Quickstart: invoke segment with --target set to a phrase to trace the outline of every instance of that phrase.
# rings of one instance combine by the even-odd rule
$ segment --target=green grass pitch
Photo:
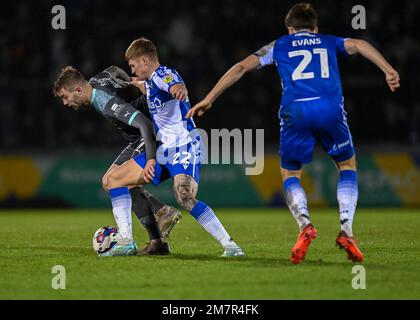
[[[292,265],[288,259],[297,234],[297,228],[291,215],[287,210],[263,209],[220,209],[215,211],[232,236],[245,251],[247,257],[227,259],[219,257],[222,252],[217,242],[208,235],[191,216],[185,213],[181,222],[176,226],[170,239],[172,255],[164,257],[118,257],[98,258],[92,249],[91,241],[94,231],[103,225],[114,225],[111,210],[0,211],[0,228],[3,241],[0,248],[0,299],[380,299],[420,299],[420,210],[378,209],[358,209],[354,228],[361,248],[365,254],[366,290],[353,290],[352,285],[352,263],[346,259],[345,253],[335,247],[335,238],[338,232],[338,214],[335,210],[314,209],[310,215],[318,230],[318,237],[313,243],[304,262],[299,265]],[[54,265],[63,265],[66,271],[66,290],[53,290],[51,284],[53,276],[51,272]],[[145,232],[133,215],[135,238],[140,247],[146,240]]]

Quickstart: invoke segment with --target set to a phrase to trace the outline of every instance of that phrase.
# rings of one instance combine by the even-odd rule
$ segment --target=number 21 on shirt
[[[315,48],[312,52],[308,50],[301,50],[293,51],[288,54],[289,58],[298,57],[304,57],[293,73],[292,76],[293,81],[300,80],[311,79],[315,78],[315,72],[305,72],[305,70],[311,62],[315,55],[319,55],[320,59],[321,71],[321,78],[328,78],[330,77],[328,61],[328,53],[327,49],[323,48]]]

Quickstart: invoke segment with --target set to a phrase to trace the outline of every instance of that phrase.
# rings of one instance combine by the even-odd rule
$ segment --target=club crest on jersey
[[[172,82],[173,81],[173,77],[169,75],[167,76],[162,80],[167,84],[168,84]]]

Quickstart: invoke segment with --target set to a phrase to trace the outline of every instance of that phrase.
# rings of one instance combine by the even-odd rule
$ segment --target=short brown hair
[[[54,83],[53,92],[55,96],[57,96],[60,90],[64,88],[67,89],[72,88],[76,85],[86,81],[83,75],[75,68],[71,66],[65,66],[61,71],[57,79]]]
[[[293,6],[289,11],[285,19],[285,24],[287,28],[291,27],[296,30],[307,29],[314,30],[318,23],[318,17],[317,13],[313,7],[310,3],[300,3]]]
[[[138,39],[137,39],[132,42],[128,48],[125,53],[125,58],[127,62],[131,59],[142,56],[142,55],[146,55],[153,59],[158,59],[157,50],[153,42],[146,38],[142,37]]]

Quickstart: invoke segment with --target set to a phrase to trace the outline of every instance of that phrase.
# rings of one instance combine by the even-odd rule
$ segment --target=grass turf
[[[115,225],[110,211],[76,210],[0,211],[0,229],[3,240],[0,250],[0,299],[380,299],[420,299],[420,232],[420,210],[400,210],[396,209],[358,210],[354,227],[361,248],[365,255],[366,281],[367,290],[354,290],[351,285],[353,264],[347,260],[344,251],[339,251],[335,245],[335,238],[338,232],[338,214],[333,210],[312,210],[312,219],[318,230],[318,237],[313,243],[304,262],[299,265],[292,265],[288,259],[297,234],[297,228],[291,214],[285,210],[264,209],[221,209],[216,211],[221,220],[234,239],[241,245],[247,256],[242,258],[225,259],[220,257],[221,248],[187,213],[175,228],[170,240],[172,255],[164,257],[120,257],[98,258],[91,247],[91,239],[95,230],[102,225]],[[51,284],[53,276],[51,272],[54,265],[63,265],[66,270],[66,290],[53,290]],[[135,237],[140,247],[146,240],[145,233],[133,215]]]

